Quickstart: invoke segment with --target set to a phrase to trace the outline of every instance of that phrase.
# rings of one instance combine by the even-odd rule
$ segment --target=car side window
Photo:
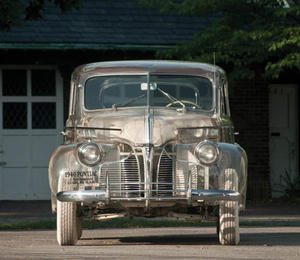
[[[227,82],[225,81],[222,85],[220,89],[220,93],[221,95],[220,99],[221,103],[221,113],[226,116],[230,116],[229,110],[228,97],[227,86]]]

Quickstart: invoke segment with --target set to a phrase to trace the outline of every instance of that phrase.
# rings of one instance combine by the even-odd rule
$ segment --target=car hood
[[[116,111],[89,111],[81,118],[85,118],[79,122],[78,126],[89,128],[96,128],[95,133],[94,133],[98,138],[112,140],[121,139],[135,146],[151,144],[155,146],[160,146],[171,140],[179,139],[180,132],[186,129],[196,129],[206,127],[217,127],[217,121],[216,117],[213,117],[213,113],[189,111],[183,112],[165,108],[150,108],[150,111],[146,108],[134,108],[130,109],[119,109]]]

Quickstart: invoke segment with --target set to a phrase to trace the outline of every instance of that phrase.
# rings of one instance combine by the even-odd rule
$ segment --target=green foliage
[[[0,0],[0,31],[5,31],[9,30],[12,26],[16,26],[19,25],[19,17],[20,17],[22,13],[23,7],[20,0]]]
[[[292,176],[291,175],[289,172],[285,171],[285,174],[281,176],[283,183],[278,184],[279,187],[280,185],[280,191],[284,192],[284,194],[282,198],[287,200],[290,201],[300,200],[300,176],[299,172],[298,175],[294,177]]]
[[[13,221],[11,218],[11,221],[2,223],[0,222],[0,230],[32,230],[51,229],[56,229],[56,221],[53,219],[42,220],[24,221]]]
[[[278,78],[281,72],[292,70],[300,71],[300,10],[299,1],[288,1],[290,4],[288,8],[286,1],[278,0],[176,0],[139,0],[139,2],[148,6],[158,6],[162,12],[176,12],[183,15],[191,15],[204,17],[212,19],[214,21],[208,24],[207,29],[197,34],[192,42],[187,42],[181,43],[174,48],[167,50],[160,51],[156,54],[158,58],[176,59],[197,61],[213,63],[215,55],[216,59],[216,63],[227,68],[231,73],[231,78],[246,78],[250,79],[256,77]]]
[[[26,19],[29,20],[37,20],[42,18],[42,11],[44,10],[45,0],[34,0],[30,0],[28,5],[26,8]],[[81,0],[46,0],[46,1],[54,3],[54,4],[60,8],[62,12],[65,12],[70,11],[74,8],[79,8],[79,4]]]
[[[42,12],[44,11],[44,7],[46,2],[50,2],[61,9],[62,12],[70,11],[74,8],[78,9],[80,5],[80,0],[29,0],[25,1],[21,0],[0,0],[0,31],[8,31],[11,27],[16,26],[20,26],[26,20],[38,20],[43,18]],[[23,15],[25,12],[25,16]]]

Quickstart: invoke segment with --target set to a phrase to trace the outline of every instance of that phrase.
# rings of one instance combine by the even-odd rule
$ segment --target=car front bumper
[[[141,196],[135,197],[110,197],[109,191],[102,189],[104,190],[89,190],[67,191],[62,191],[57,193],[57,199],[62,202],[96,202],[123,201],[172,201],[176,200],[199,201],[238,201],[240,197],[240,193],[232,190],[191,190],[187,192],[185,196],[153,196],[145,197]]]

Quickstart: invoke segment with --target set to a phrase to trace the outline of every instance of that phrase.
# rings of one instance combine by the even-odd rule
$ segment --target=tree
[[[300,0],[290,0],[288,1],[280,0],[194,0],[140,0],[140,2],[149,6],[159,6],[162,12],[176,12],[183,15],[193,15],[205,17],[212,21],[205,30],[197,34],[192,42],[181,43],[174,48],[167,50],[160,51],[156,54],[159,58],[180,59],[213,63],[213,57],[216,57],[216,63],[226,67],[230,72],[232,78],[249,78],[259,77],[278,78],[281,73],[288,70],[293,70],[300,71]]]
[[[16,26],[20,26],[26,20],[35,20],[42,19],[42,13],[44,9],[46,2],[50,2],[61,9],[62,12],[70,11],[74,8],[78,9],[81,0],[29,0],[25,1],[21,0],[0,0],[0,31],[8,31],[11,27]]]

